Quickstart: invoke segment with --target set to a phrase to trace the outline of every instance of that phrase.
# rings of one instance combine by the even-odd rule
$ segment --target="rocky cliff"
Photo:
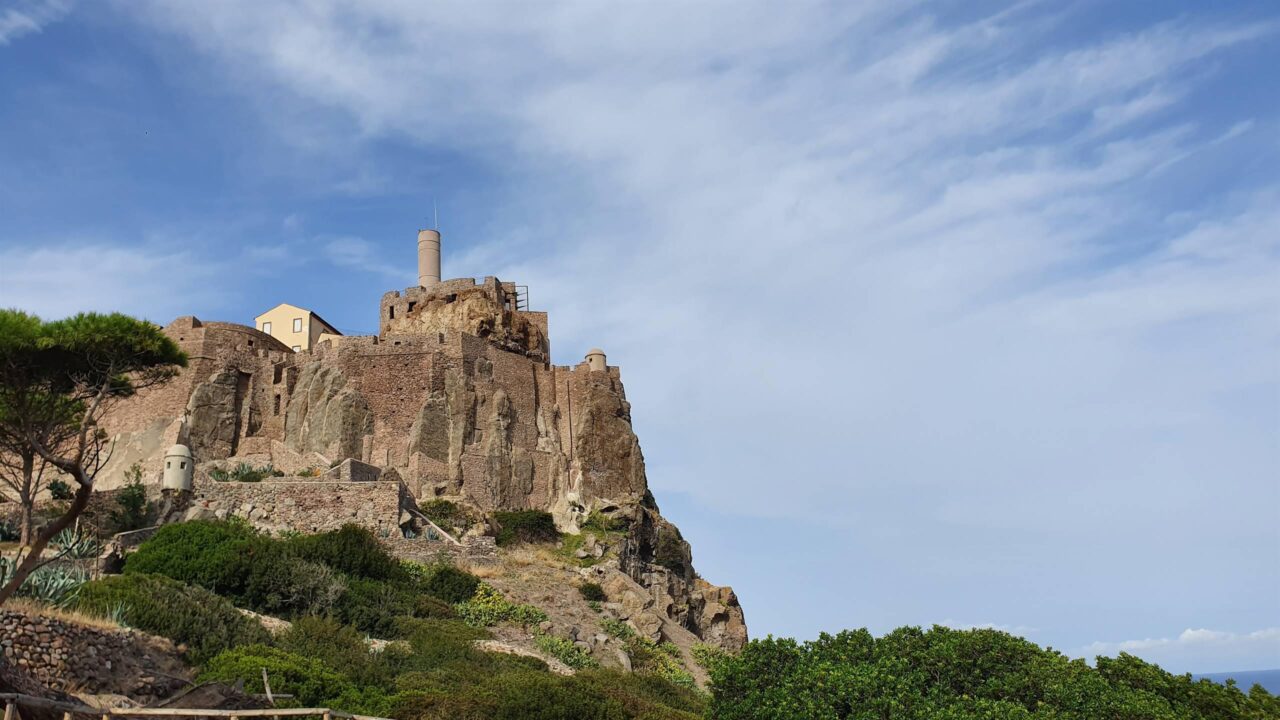
[[[321,472],[344,459],[360,460],[401,483],[413,502],[448,499],[481,516],[497,511],[533,509],[551,512],[560,531],[578,534],[591,518],[603,518],[619,529],[599,541],[599,568],[613,593],[632,598],[632,622],[650,633],[673,634],[676,628],[729,650],[741,647],[747,637],[742,611],[732,590],[707,583],[695,572],[691,549],[676,527],[663,518],[648,487],[645,464],[618,368],[584,363],[573,366],[551,366],[545,314],[522,311],[513,285],[488,278],[482,283],[460,280],[384,295],[379,336],[341,337],[322,342],[310,352],[292,353],[272,338],[251,328],[182,318],[165,329],[196,360],[169,390],[143,393],[128,402],[104,425],[125,430],[117,438],[157,481],[161,443],[150,436],[164,432],[189,445],[199,464],[268,463],[292,473],[312,466]],[[401,523],[409,537],[423,530],[422,520],[410,509],[397,518],[380,519],[378,528]],[[482,525],[467,532],[490,532]]]

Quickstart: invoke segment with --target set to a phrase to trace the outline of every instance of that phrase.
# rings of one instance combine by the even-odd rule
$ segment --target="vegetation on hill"
[[[595,660],[568,641],[539,632],[536,625],[548,617],[537,607],[513,603],[469,572],[447,565],[425,566],[393,559],[369,532],[351,525],[329,533],[283,539],[266,536],[240,521],[195,521],[163,527],[126,560],[125,574],[85,585],[79,606],[188,645],[188,658],[202,664],[201,679],[244,683],[247,691],[262,692],[262,669],[266,668],[273,692],[293,695],[288,704],[322,706],[404,720],[523,718],[616,720],[702,717],[706,694],[647,673],[627,674],[595,668]],[[540,648],[580,671],[572,677],[555,676],[538,658],[484,652],[473,646],[499,624],[526,627]],[[273,639],[234,606],[288,617],[293,625]],[[395,640],[374,650],[367,636]]]
[[[1280,718],[1280,700],[1256,686],[1247,694],[1236,688],[1167,673],[1156,666],[1124,654],[1115,659],[1099,658],[1096,667],[995,630],[956,630],[936,626],[932,629],[902,628],[877,639],[865,630],[849,631],[801,644],[791,639],[753,640],[737,657],[721,657],[710,662],[714,693],[708,711],[709,720],[881,720],[989,719],[1118,720],[1256,720]]]
[[[238,611],[231,602],[202,588],[190,586],[169,578],[155,575],[132,574],[121,576],[109,576],[83,585],[76,600],[77,608],[87,613],[110,617],[127,625],[187,646],[189,659],[199,664],[223,651],[238,645],[268,642],[270,638],[259,622]]]

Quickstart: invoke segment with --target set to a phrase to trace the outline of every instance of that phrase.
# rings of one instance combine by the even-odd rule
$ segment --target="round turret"
[[[192,489],[192,483],[194,472],[194,464],[191,452],[187,446],[179,444],[172,447],[165,455],[162,488],[166,490],[188,491]]]
[[[418,261],[419,283],[421,287],[428,288],[439,283],[441,279],[441,236],[438,230],[432,229],[424,229],[419,231],[418,238]]]
[[[588,365],[590,371],[604,371],[607,369],[606,356],[603,350],[598,348],[594,348],[588,351],[585,359]]]

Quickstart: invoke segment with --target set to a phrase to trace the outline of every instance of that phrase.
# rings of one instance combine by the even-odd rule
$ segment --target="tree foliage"
[[[708,715],[711,720],[778,720],[803,717],[815,720],[930,719],[1018,719],[1091,720],[1109,718],[1129,720],[1257,720],[1280,717],[1280,703],[1259,687],[1247,695],[1236,688],[1171,674],[1127,654],[1115,659],[1099,658],[1097,668],[996,630],[957,630],[936,626],[931,629],[901,628],[877,640],[865,630],[847,631],[802,644],[790,639],[753,640],[738,656],[721,658],[712,664],[713,697]]]
[[[67,476],[76,490],[65,512],[35,536],[10,581],[0,591],[0,604],[10,597],[41,561],[41,554],[50,539],[69,526],[87,505],[97,471],[110,455],[109,431],[100,424],[112,404],[144,388],[169,381],[186,363],[186,356],[156,325],[120,314],[85,313],[49,323],[17,310],[0,310],[0,455],[11,472],[17,457],[21,502],[34,502],[30,488],[40,481],[34,462]]]

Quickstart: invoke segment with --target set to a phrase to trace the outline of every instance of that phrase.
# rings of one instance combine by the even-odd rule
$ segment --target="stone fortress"
[[[418,503],[447,498],[480,514],[501,510],[539,509],[551,512],[560,531],[577,532],[592,512],[628,524],[618,552],[616,593],[642,594],[650,616],[640,629],[656,637],[673,624],[710,643],[737,650],[747,640],[742,611],[731,589],[708,584],[694,572],[688,544],[662,515],[648,489],[644,462],[617,367],[607,365],[605,352],[594,348],[575,366],[552,365],[547,313],[529,310],[523,287],[494,278],[441,280],[439,231],[421,230],[418,239],[418,286],[383,295],[377,336],[342,336],[324,322],[316,343],[298,351],[278,339],[281,322],[256,328],[181,316],[164,329],[190,357],[189,367],[169,384],[144,391],[117,407],[104,424],[117,434],[111,462],[100,475],[99,488],[118,487],[134,464],[185,499],[170,518],[240,515],[264,530],[321,531],[352,521],[370,528],[401,556],[419,558],[442,553],[473,560],[493,553],[491,528],[478,525],[456,539],[418,513]],[[285,475],[250,483],[214,480],[216,472],[241,463],[272,467]],[[300,318],[287,329],[307,335]]]

